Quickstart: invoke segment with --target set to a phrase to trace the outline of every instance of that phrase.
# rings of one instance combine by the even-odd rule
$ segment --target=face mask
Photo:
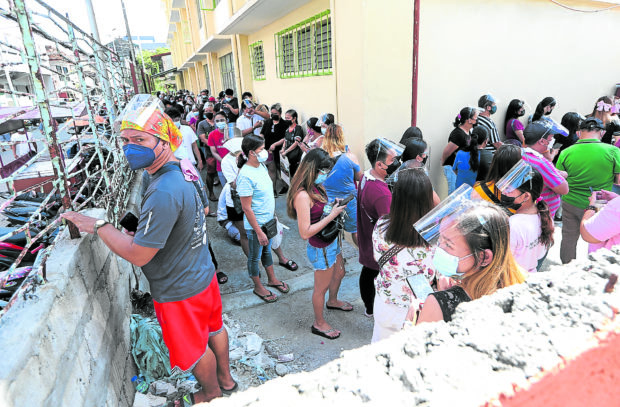
[[[520,117],[524,115],[525,114],[525,110],[523,109],[518,112],[518,117]]]
[[[232,99],[233,98],[227,97],[225,99],[226,102],[230,102]]]
[[[386,172],[388,176],[395,172],[400,166],[401,165],[399,160],[397,159],[393,159],[395,160],[391,163],[393,164],[388,165],[386,169]]]
[[[522,207],[522,203],[515,203],[515,201],[517,197],[510,197],[503,194],[501,194],[500,201],[501,201],[501,205],[508,209],[518,210]],[[519,195],[520,197],[523,193]]]
[[[448,253],[443,249],[437,246],[433,259],[433,263],[435,270],[443,275],[443,276],[457,279],[463,277],[463,273],[457,271],[460,260],[464,259],[473,255],[474,254],[470,254],[461,258]]]
[[[259,163],[264,163],[268,158],[268,153],[267,151],[263,149],[261,152],[256,155]]]
[[[205,114],[206,118],[210,120],[212,120],[214,116],[214,113],[210,112],[209,112]]]
[[[153,163],[159,156],[155,156],[154,150],[161,140],[158,137],[156,146],[152,149],[144,146],[133,144],[128,144],[123,146],[123,151],[131,169],[132,170],[136,170],[148,167],[152,165]]]
[[[424,165],[426,164],[428,157],[428,155],[427,155],[422,159],[421,163]]]
[[[497,110],[497,106],[495,105],[493,106],[492,107],[490,113],[491,114],[495,114]]]
[[[280,117],[279,115],[275,114],[271,114],[271,119],[274,121],[279,121]]]
[[[550,111],[544,112],[544,115],[548,116],[549,115],[552,113],[552,110],[548,110]]]
[[[175,121],[174,123],[176,127],[180,129],[181,123],[180,121]]]
[[[315,181],[315,184],[319,185],[320,184],[324,183],[327,178],[328,174],[321,173],[320,172]]]
[[[326,133],[326,129],[325,127],[321,127],[321,131],[322,135],[325,135]]]
[[[227,123],[225,122],[216,122],[216,126],[219,130],[223,130],[226,127]]]

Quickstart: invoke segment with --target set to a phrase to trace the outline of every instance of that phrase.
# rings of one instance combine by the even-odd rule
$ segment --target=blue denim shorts
[[[315,270],[325,270],[331,267],[335,264],[337,257],[341,252],[340,244],[339,243],[339,239],[335,239],[330,245],[324,248],[317,248],[313,247],[309,242],[307,245],[307,255]]]

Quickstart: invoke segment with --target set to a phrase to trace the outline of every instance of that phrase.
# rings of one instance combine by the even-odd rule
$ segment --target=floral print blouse
[[[375,280],[376,293],[388,304],[396,305],[402,307],[408,308],[416,300],[406,280],[407,277],[418,274],[424,274],[430,282],[435,278],[435,272],[432,264],[433,252],[433,248],[418,247],[414,248],[405,248],[385,263]],[[386,241],[385,236],[386,225],[383,224],[379,227],[375,227],[372,238],[374,258],[378,262],[382,255],[393,247],[393,244]]]

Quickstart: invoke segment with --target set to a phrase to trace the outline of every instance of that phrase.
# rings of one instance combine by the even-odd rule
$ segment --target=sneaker
[[[369,318],[374,318],[374,316],[371,312],[370,314],[366,311],[364,311],[364,315]]]

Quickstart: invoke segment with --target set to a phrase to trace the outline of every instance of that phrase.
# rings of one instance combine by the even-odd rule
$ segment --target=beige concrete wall
[[[620,82],[620,55],[606,40],[615,37],[620,26],[620,9],[597,13],[580,13],[561,8],[547,0],[507,1],[474,0],[465,2],[457,0],[422,1],[420,35],[420,65],[418,111],[418,124],[432,147],[432,177],[435,185],[445,194],[445,183],[440,166],[440,156],[452,127],[451,123],[462,107],[476,104],[479,97],[487,91],[499,99],[498,111],[493,117],[499,128],[503,126],[505,111],[512,98],[525,99],[533,110],[542,97],[553,96],[559,102],[552,116],[559,121],[564,113],[569,111],[590,112],[596,99],[600,96],[612,93],[615,83]],[[610,5],[583,1],[572,1],[570,5],[580,8],[602,8]],[[400,78],[403,88],[409,88],[410,76]],[[403,95],[400,103],[406,103]]]
[[[274,38],[274,34],[330,8],[330,0],[316,0],[311,2],[247,37],[248,45],[257,41],[263,41],[266,81],[253,81],[254,98],[261,103],[271,104],[280,102],[285,110],[291,108],[296,109],[299,115],[299,123],[303,122],[312,116],[317,116],[326,112],[336,113],[336,79],[335,75],[282,79],[277,76]],[[248,53],[248,49],[245,46],[243,52]],[[250,69],[249,64],[246,70]]]

